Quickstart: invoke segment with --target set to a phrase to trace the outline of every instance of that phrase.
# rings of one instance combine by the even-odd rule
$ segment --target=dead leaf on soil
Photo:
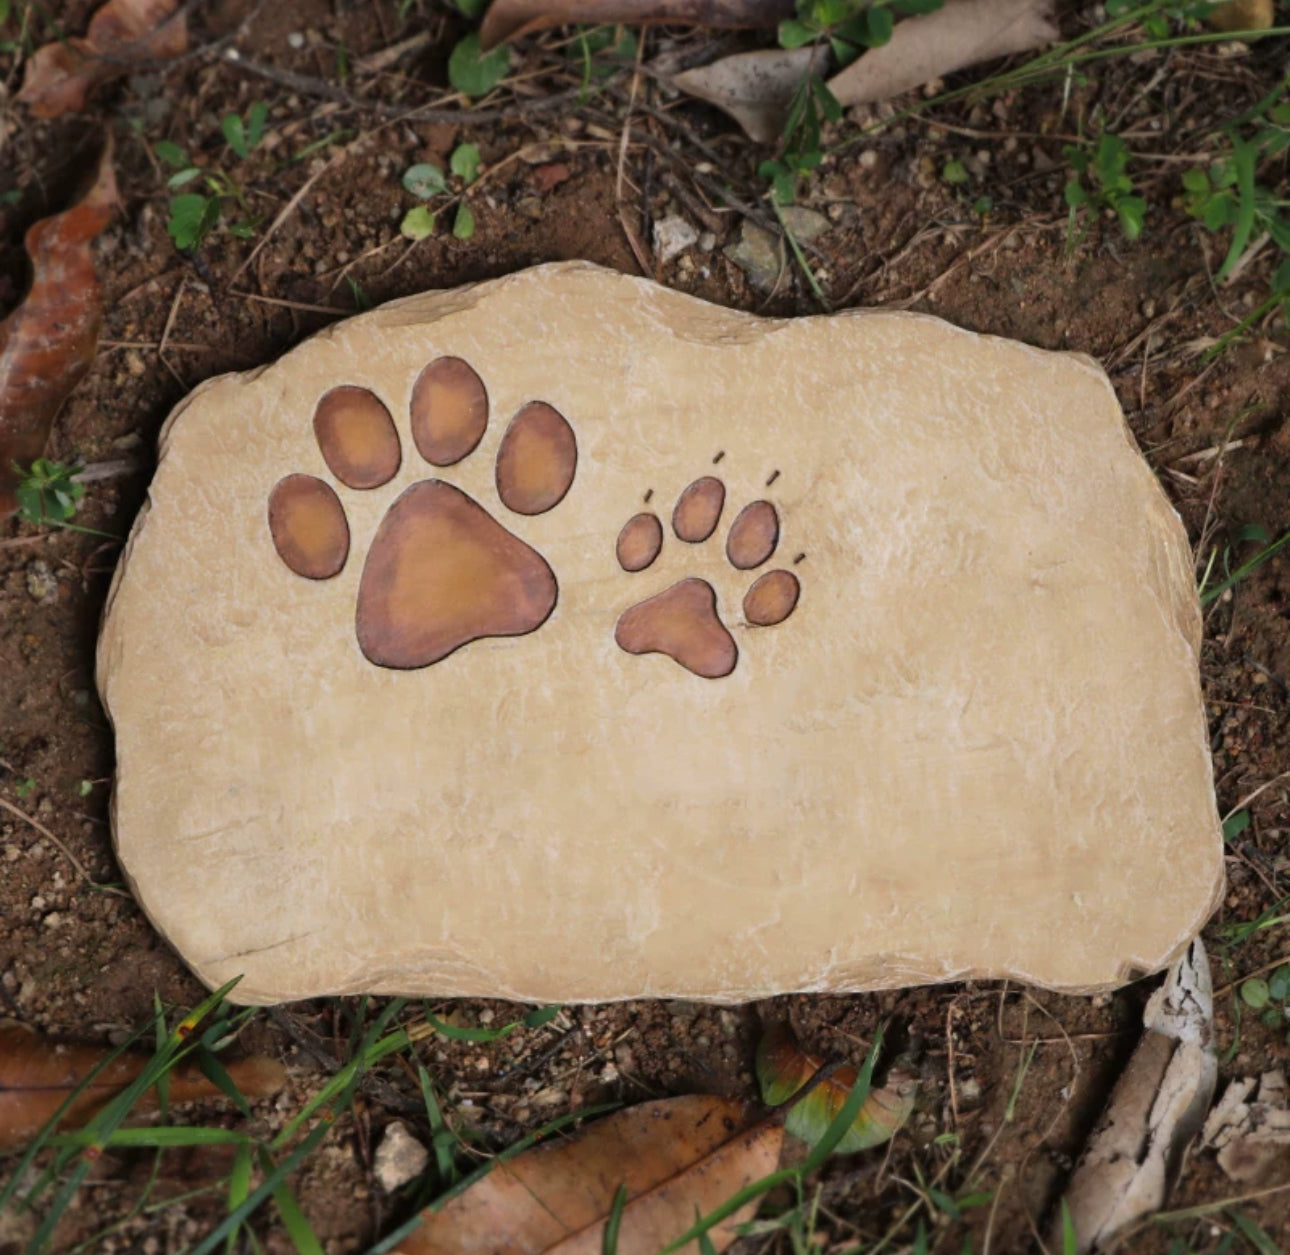
[[[84,109],[88,92],[97,84],[129,73],[142,63],[176,57],[188,49],[187,21],[179,0],[109,0],[92,17],[84,38],[71,38],[43,46],[28,60],[22,87],[16,99],[26,104],[37,118],[52,118]]]
[[[49,1042],[24,1025],[0,1021],[0,1151],[17,1148],[32,1140],[80,1083],[110,1052],[98,1047],[60,1045]],[[83,1125],[142,1072],[150,1057],[132,1052],[119,1055],[102,1069],[73,1102],[59,1124],[63,1130]],[[226,1064],[226,1070],[241,1093],[248,1098],[265,1097],[277,1092],[287,1080],[284,1069],[275,1061],[261,1055]],[[193,1065],[182,1065],[169,1073],[169,1101],[176,1102],[224,1097],[223,1092]],[[147,1110],[156,1106],[155,1090],[149,1090],[135,1110]]]
[[[835,1149],[835,1153],[848,1153],[877,1146],[891,1139],[905,1123],[913,1109],[918,1084],[911,1075],[892,1068],[886,1087],[870,1089],[853,1123]],[[758,1047],[756,1066],[764,1103],[777,1107],[786,1102],[820,1071],[825,1061],[803,1050],[786,1023],[769,1027]],[[819,1142],[844,1105],[858,1078],[855,1067],[844,1065],[825,1078],[786,1116],[785,1131],[812,1145]]]
[[[427,1209],[423,1224],[395,1249],[405,1255],[600,1255],[605,1225],[620,1185],[628,1191],[617,1242],[617,1255],[653,1255],[746,1185],[776,1170],[784,1132],[775,1118],[757,1121],[753,1109],[733,1100],[697,1095],[643,1104],[622,1110],[590,1125],[569,1140],[533,1148],[500,1165],[437,1212]],[[754,1200],[709,1233],[714,1250],[722,1251],[735,1239],[735,1227],[749,1220],[758,1207]]]
[[[599,25],[660,23],[703,26],[725,29],[750,28],[771,28],[795,13],[793,0],[494,0],[486,14],[480,29],[481,48],[486,51],[496,45],[533,32],[555,26],[581,23]]]
[[[1181,1170],[1186,1150],[1199,1131],[1212,1102],[1218,1072],[1212,1033],[1212,989],[1207,955],[1198,938],[1170,971],[1163,985],[1150,997],[1144,1012],[1145,1032],[1118,1082],[1073,1174],[1065,1196],[1075,1228],[1079,1253],[1109,1246],[1116,1234],[1138,1219],[1160,1209]],[[1059,1225],[1052,1239],[1055,1249],[1063,1249]]]
[[[842,106],[884,100],[971,65],[1036,48],[1057,39],[1059,33],[1051,17],[1051,0],[949,0],[944,7],[930,14],[908,18],[898,23],[888,44],[870,50],[830,80],[828,86]]]
[[[17,510],[15,463],[25,466],[43,454],[55,416],[93,361],[103,315],[101,291],[93,266],[90,245],[107,224],[118,201],[110,142],[101,156],[92,187],[72,208],[34,224],[25,235],[25,246],[33,267],[32,285],[23,302],[0,324],[0,520]]]
[[[774,143],[783,132],[792,98],[808,73],[823,75],[828,68],[830,57],[828,47],[773,49],[735,54],[701,67],[676,74],[671,80],[674,86],[723,110],[737,121],[749,137],[759,143]]]
[[[1275,20],[1275,10],[1273,0],[1227,0],[1212,11],[1205,20],[1211,27],[1222,32],[1260,31],[1270,28]]]
[[[1262,1184],[1276,1167],[1285,1164],[1290,1155],[1290,1098],[1285,1073],[1279,1069],[1264,1073],[1261,1078],[1246,1078],[1231,1083],[1205,1123],[1201,1144],[1216,1149],[1219,1166],[1235,1182]]]

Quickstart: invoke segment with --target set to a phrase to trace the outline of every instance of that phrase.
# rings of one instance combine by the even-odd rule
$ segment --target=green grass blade
[[[614,1195],[606,1221],[602,1237],[602,1255],[617,1255],[620,1229],[628,1197],[628,1190],[626,1184],[620,1184]]]
[[[1066,1199],[1062,1198],[1060,1207],[1061,1219],[1062,1249],[1063,1255],[1078,1255],[1078,1244],[1076,1231],[1072,1215]]]
[[[241,1204],[231,1210],[221,1223],[192,1249],[189,1255],[209,1255],[277,1190],[278,1186],[314,1152],[330,1130],[330,1122],[322,1122],[313,1128],[294,1150],[259,1187],[248,1194]]]
[[[1253,1220],[1240,1211],[1234,1208],[1227,1211],[1238,1231],[1263,1255],[1282,1255],[1282,1248],[1268,1235],[1266,1231]]]
[[[247,1135],[233,1130],[196,1127],[164,1127],[151,1127],[118,1129],[105,1136],[84,1130],[56,1136],[50,1144],[55,1146],[84,1148],[90,1145],[98,1148],[181,1147],[218,1145],[239,1145],[250,1141]]]
[[[230,1213],[236,1211],[246,1200],[249,1194],[252,1164],[252,1151],[249,1143],[244,1143],[236,1153],[228,1187],[227,1208]],[[228,1235],[224,1255],[234,1255],[236,1240],[239,1229],[235,1227]]]
[[[313,1232],[285,1178],[279,1181],[272,1193],[273,1200],[289,1236],[299,1255],[327,1255]],[[261,1167],[267,1176],[273,1176],[276,1169],[273,1159],[267,1150],[261,1147],[259,1153]]]
[[[1287,532],[1276,541],[1262,549],[1227,578],[1204,593],[1201,597],[1201,606],[1208,606],[1230,588],[1234,586],[1260,566],[1266,562],[1290,542],[1290,532]]]
[[[445,1121],[431,1079],[423,1065],[418,1062],[418,1075],[422,1094],[432,1134],[432,1143],[440,1185],[447,1187],[455,1183],[457,1174],[454,1156],[450,1144],[454,1136]]]
[[[1232,162],[1237,172],[1238,203],[1237,208],[1237,217],[1228,254],[1215,278],[1221,282],[1231,274],[1247,248],[1253,231],[1257,209],[1255,184],[1256,146],[1250,143],[1238,142],[1233,147]]]

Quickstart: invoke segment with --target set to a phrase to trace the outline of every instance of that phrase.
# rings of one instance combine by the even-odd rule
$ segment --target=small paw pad
[[[708,679],[729,675],[738,663],[738,646],[720,617],[716,593],[710,582],[691,576],[622,612],[614,632],[617,645],[630,654],[662,653],[693,673]],[[739,571],[750,571],[768,562],[777,549],[780,537],[780,516],[772,502],[757,499],[740,510],[726,537],[725,556],[730,565]],[[724,507],[726,493],[724,484],[712,475],[694,480],[679,496],[672,514],[672,528],[677,538],[689,544],[701,544],[715,533]],[[771,627],[783,622],[795,609],[800,596],[800,583],[792,571],[778,569],[765,573],[752,584],[743,599],[744,616],[748,627]],[[645,570],[657,559],[663,545],[663,527],[656,515],[646,511],[633,516],[617,535],[616,554],[620,567],[630,574]]]

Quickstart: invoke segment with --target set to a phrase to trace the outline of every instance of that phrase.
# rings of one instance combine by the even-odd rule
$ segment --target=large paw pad
[[[355,633],[365,658],[379,666],[410,670],[434,664],[476,639],[532,633],[550,617],[558,597],[557,579],[543,557],[467,494],[439,478],[410,485],[392,504],[381,522],[364,563],[357,600]],[[558,505],[572,487],[577,465],[577,440],[566,418],[545,402],[529,402],[514,416],[499,445],[495,475],[500,507],[520,515],[538,515]],[[371,490],[389,483],[402,465],[401,441],[388,407],[368,389],[348,385],[331,390],[319,401],[314,418],[314,432],[327,469],[348,489]],[[489,401],[482,379],[461,358],[440,357],[423,369],[412,391],[409,420],[414,447],[424,460],[437,468],[455,465],[472,454],[483,439],[489,422]],[[326,580],[338,575],[348,561],[350,531],[344,507],[334,488],[315,476],[294,473],[279,481],[269,497],[269,529],[277,552],[290,571],[309,579]]]

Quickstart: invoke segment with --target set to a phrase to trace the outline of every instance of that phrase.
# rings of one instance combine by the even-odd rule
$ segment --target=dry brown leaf
[[[1051,0],[949,0],[944,7],[930,14],[908,18],[898,23],[888,44],[870,50],[830,80],[828,85],[842,106],[884,100],[971,65],[1039,47],[1056,39],[1059,33],[1051,18]]]
[[[1259,31],[1269,29],[1275,21],[1275,10],[1273,0],[1227,0],[1212,11],[1205,20],[1214,29],[1224,32]]]
[[[486,14],[480,29],[481,47],[485,50],[523,35],[554,26],[581,23],[599,25],[660,23],[704,26],[725,29],[773,27],[795,13],[793,0],[494,0]]]
[[[33,267],[32,285],[25,299],[0,325],[0,519],[16,511],[14,463],[26,465],[43,454],[55,416],[68,395],[89,368],[94,356],[103,315],[101,291],[93,266],[90,245],[107,224],[118,200],[110,142],[102,154],[92,187],[72,208],[34,224],[25,235],[25,246]]]
[[[591,1125],[567,1141],[536,1147],[501,1165],[437,1212],[426,1210],[424,1223],[397,1247],[398,1255],[600,1255],[605,1223],[620,1185],[627,1186],[628,1201],[623,1209],[617,1255],[653,1255],[693,1225],[697,1214],[706,1214],[746,1185],[776,1169],[783,1138],[781,1123],[772,1119],[753,1123],[751,1110],[740,1102],[698,1094],[639,1105],[615,1113]],[[735,1239],[734,1229],[756,1212],[756,1200],[710,1231],[714,1249],[722,1251]]]
[[[1146,1031],[1118,1082],[1073,1174],[1065,1196],[1081,1253],[1107,1246],[1126,1226],[1161,1208],[1181,1168],[1187,1148],[1199,1130],[1212,1101],[1218,1075],[1212,1032],[1212,990],[1208,962],[1202,943],[1197,938],[1172,970],[1143,1011]],[[1052,1236],[1056,1250],[1063,1248],[1059,1230]]]
[[[16,1148],[31,1140],[48,1121],[77,1086],[110,1052],[98,1047],[58,1045],[45,1040],[28,1027],[11,1022],[0,1022],[0,1151]],[[106,1065],[74,1101],[59,1124],[64,1129],[81,1126],[138,1076],[149,1060],[145,1053],[123,1053]],[[286,1081],[285,1071],[276,1061],[260,1055],[227,1064],[226,1070],[240,1091],[249,1098],[268,1096],[278,1091]],[[176,1102],[224,1097],[221,1090],[190,1063],[169,1072],[169,1101]],[[149,1090],[135,1110],[147,1110],[156,1106],[155,1090]]]
[[[735,54],[701,67],[676,74],[671,80],[674,86],[725,111],[737,121],[749,137],[759,143],[773,143],[783,131],[793,95],[808,73],[823,74],[828,67],[830,56],[827,46],[814,48],[774,49]]]
[[[91,18],[85,37],[68,39],[43,46],[28,60],[18,101],[26,104],[37,118],[52,118],[84,109],[89,90],[97,84],[130,72],[144,62],[169,59],[186,51],[188,44],[186,18],[178,0],[109,0]]]

